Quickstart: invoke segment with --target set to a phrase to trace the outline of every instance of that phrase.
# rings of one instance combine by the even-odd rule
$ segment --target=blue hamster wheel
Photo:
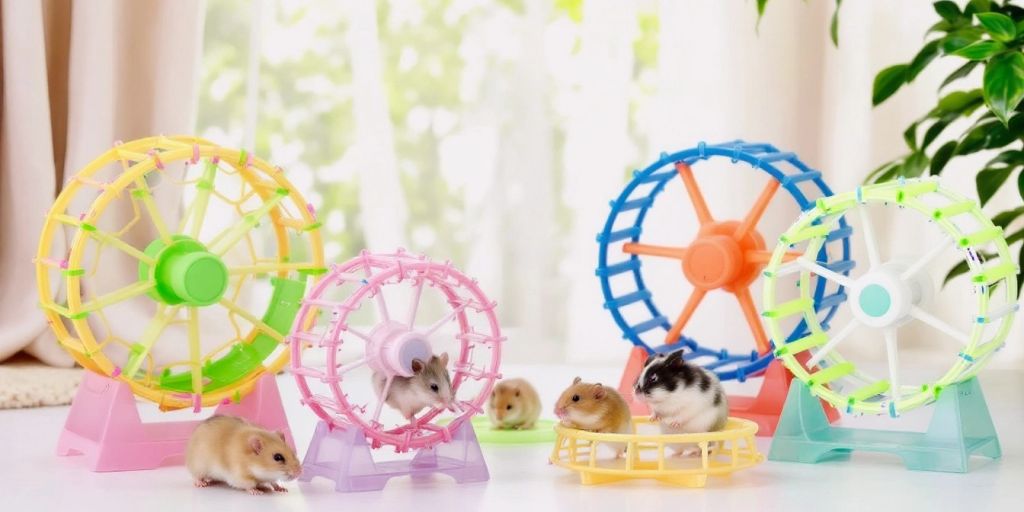
[[[600,280],[605,305],[626,340],[652,354],[687,347],[685,357],[716,373],[720,379],[743,381],[764,371],[773,358],[773,344],[766,336],[748,288],[759,276],[775,244],[775,239],[767,246],[756,228],[761,216],[772,201],[786,194],[775,194],[783,188],[803,212],[812,207],[817,199],[832,195],[820,172],[807,167],[794,153],[781,151],[768,143],[749,143],[738,140],[719,144],[700,143],[697,147],[670,154],[662,153],[659,159],[642,170],[636,170],[618,198],[610,202],[611,211],[597,239],[599,250],[596,274]],[[754,170],[768,174],[767,185],[744,218],[737,220],[718,220],[713,218],[693,174],[701,162],[714,158],[728,158],[732,163],[745,162]],[[754,337],[755,351],[739,353],[708,347],[682,334],[687,322],[705,295],[715,290],[733,293]],[[642,241],[644,219],[667,184],[681,178],[700,225],[698,235],[685,246],[648,245]],[[685,277],[694,287],[690,297],[674,320],[662,313],[645,283],[643,261],[648,257],[679,259]],[[850,236],[853,229],[841,218],[814,259],[834,272],[848,275],[855,263],[850,258]],[[821,278],[814,278],[810,283],[818,319],[826,327],[839,306],[848,297],[842,287]],[[786,342],[806,336],[806,324],[802,319],[787,337]]]

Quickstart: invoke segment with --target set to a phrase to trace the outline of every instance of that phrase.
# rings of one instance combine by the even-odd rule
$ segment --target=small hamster
[[[686,361],[683,357],[683,349],[666,354],[661,354],[648,359],[634,387],[634,392],[637,399],[648,404],[652,412],[651,419],[659,422],[662,433],[700,433],[720,430],[725,427],[729,411],[725,392],[717,376],[712,372]],[[687,455],[695,446],[672,445],[679,455]]]
[[[411,365],[414,375],[410,377],[395,376],[384,400],[389,406],[399,411],[407,420],[412,421],[417,413],[427,407],[434,407],[440,409],[450,409],[454,407],[454,400],[451,381],[447,366],[449,359],[447,353],[443,353],[439,356],[433,355],[426,363],[420,359],[414,359]],[[385,375],[375,372],[373,376],[374,389],[378,397],[382,395],[387,379]]]
[[[215,482],[223,482],[232,487],[245,490],[251,494],[258,495],[264,493],[264,488],[278,492],[287,492],[286,488],[279,485],[278,481],[296,479],[301,473],[302,467],[295,453],[288,445],[283,433],[267,431],[241,418],[217,415],[201,422],[196,428],[188,442],[186,453],[186,466],[193,477],[195,487],[205,487]]]
[[[601,433],[618,433],[629,434],[633,433],[632,418],[627,404],[620,394],[615,390],[598,383],[587,383],[577,376],[572,383],[561,395],[556,403],[555,412],[563,425],[572,428]],[[626,444],[617,443],[608,443],[616,452],[616,456],[623,456]]]
[[[539,396],[534,387],[526,380],[518,378],[504,380],[498,383],[492,392],[488,403],[487,410],[492,426],[496,429],[533,429],[542,409]]]

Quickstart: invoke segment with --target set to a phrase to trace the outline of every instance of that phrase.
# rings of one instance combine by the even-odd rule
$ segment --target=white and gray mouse
[[[447,367],[449,360],[447,353],[443,353],[439,356],[434,355],[427,361],[413,359],[411,366],[414,374],[410,377],[395,376],[384,400],[391,407],[399,411],[410,422],[422,409],[429,407],[444,409],[454,408],[454,399],[451,380]],[[383,394],[387,379],[385,375],[375,372],[372,377],[375,391],[378,397]]]
[[[677,350],[668,354],[660,354],[649,358],[634,387],[634,392],[637,399],[647,404],[651,410],[651,420],[659,422],[661,430],[664,434],[700,433],[720,430],[725,427],[729,411],[726,395],[718,377],[712,372],[683,359],[683,350]],[[685,446],[681,443],[671,446],[680,455],[690,454],[695,446]]]

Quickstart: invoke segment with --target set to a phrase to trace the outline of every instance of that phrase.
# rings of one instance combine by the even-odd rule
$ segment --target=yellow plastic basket
[[[555,427],[557,439],[549,461],[554,464],[580,473],[582,483],[589,485],[633,479],[654,479],[665,483],[687,487],[703,487],[709,475],[726,475],[761,463],[765,458],[757,449],[754,438],[759,426],[754,422],[738,418],[730,418],[722,431],[693,434],[660,434],[647,417],[634,417],[634,434],[597,433],[569,428],[560,424]],[[672,447],[678,443],[700,448],[700,456],[682,457],[673,456]],[[615,445],[625,447],[625,457],[614,458]],[[600,454],[599,449],[603,444],[606,448]]]

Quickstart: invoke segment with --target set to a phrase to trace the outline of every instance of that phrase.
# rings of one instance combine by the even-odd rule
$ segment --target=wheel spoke
[[[883,332],[886,343],[886,347],[890,380],[890,396],[895,408],[895,404],[900,398],[899,360],[898,353],[898,342],[896,328],[886,328]]]
[[[385,323],[390,322],[390,317],[383,291],[383,286],[378,285],[374,296],[375,307],[378,317],[378,321],[381,323]]]
[[[747,263],[762,264],[768,264],[774,252],[766,250],[752,250],[744,253],[744,257]],[[786,251],[782,259],[783,264],[793,261],[803,255],[803,253],[795,251]]]
[[[946,236],[942,241],[942,242],[933,247],[930,251],[916,261],[901,274],[900,278],[903,280],[909,280],[922,270],[926,265],[952,245],[953,239]]]
[[[468,302],[453,308],[450,312],[426,329],[423,333],[424,336],[429,336],[461,312],[468,306]]]
[[[689,165],[684,162],[675,162],[676,169],[684,184],[690,199],[694,207],[700,224],[703,225],[712,222],[713,220],[702,193],[697,184],[692,174],[692,170]]]
[[[407,317],[406,326],[411,329],[412,329],[415,324],[415,320],[420,302],[422,291],[425,279],[425,275],[421,275],[417,277],[417,282],[415,285],[413,297],[410,303]]]
[[[155,287],[154,281],[139,281],[103,295],[84,303],[76,310],[71,312],[71,314],[85,313],[95,311],[146,293]]]
[[[336,373],[339,377],[349,372],[358,368],[366,365],[367,361],[367,357],[362,357],[351,363],[346,364],[342,365],[336,367]]]
[[[166,223],[155,202],[153,199],[151,191],[145,181],[145,178],[141,177],[135,180],[136,189],[133,192],[138,192],[138,196],[142,202],[161,240],[168,245],[172,242]],[[133,193],[133,198],[137,195]]]
[[[828,342],[814,353],[812,357],[804,364],[808,368],[812,368],[825,358],[829,353],[853,332],[854,332],[859,325],[859,321],[852,320],[842,329],[834,334]]]
[[[317,269],[316,265],[311,262],[276,262],[272,263],[265,263],[232,267],[228,267],[228,273],[231,275],[262,274],[296,270],[296,271]]]
[[[255,228],[261,218],[267,214],[279,203],[287,196],[280,194],[275,194],[269,199],[268,199],[256,209],[243,215],[239,221],[223,230],[212,239],[208,245],[209,251],[219,256],[223,256],[227,252],[251,230]]]
[[[162,304],[157,307],[157,312],[147,325],[144,330],[140,339],[136,345],[138,348],[134,349],[122,373],[131,379],[134,379],[145,359],[155,343],[171,320],[176,316],[180,306],[176,306],[168,307]]]
[[[201,395],[203,390],[203,385],[200,337],[199,318],[199,312],[197,307],[188,307],[188,334],[192,383],[192,393]]]
[[[262,331],[281,344],[284,340],[281,334],[248,311],[226,297],[222,297],[218,304],[241,317],[258,329]]]
[[[373,417],[373,423],[379,423],[379,419],[382,409],[390,390],[394,377],[395,376],[388,376],[384,386],[378,398]]]
[[[953,327],[939,318],[916,306],[913,306],[910,312],[911,316],[923,322],[944,333],[965,345],[970,342],[970,336],[967,334]]]
[[[206,210],[212,193],[214,180],[216,176],[218,165],[211,160],[207,160],[205,164],[201,180],[197,184],[196,189],[196,194],[191,207],[190,215],[181,222],[185,223],[186,219],[189,223],[189,235],[194,239],[198,239],[205,217]]]
[[[749,288],[744,287],[733,292],[740,305],[741,309],[755,339],[755,342],[759,353],[764,354],[770,352],[770,345],[755,304],[754,303]]]
[[[665,343],[669,344],[673,344],[678,342],[683,329],[706,294],[706,290],[699,288],[695,288],[691,294],[675,322],[667,333],[665,339]]]
[[[858,208],[864,234],[864,239],[867,250],[869,263],[872,269],[880,264],[880,256],[874,235],[874,231],[866,207],[861,206]]]
[[[756,201],[734,233],[734,237],[738,240],[746,236],[757,225],[770,202],[780,185],[779,181],[771,178]]]
[[[352,334],[362,339],[367,342],[371,341],[370,335],[354,328],[350,326],[346,326],[344,330],[348,333]]]
[[[679,259],[685,259],[687,251],[686,247],[672,247],[633,243],[625,243],[622,248],[623,252],[636,255],[644,255],[664,257]]]
[[[845,287],[850,287],[852,284],[852,280],[848,277],[828,269],[816,262],[815,262],[802,257],[796,260],[800,266],[802,266],[818,275]]]
[[[58,215],[54,217],[63,224],[75,227],[79,229],[88,236],[100,242],[115,248],[147,264],[152,265],[156,261],[138,249],[123,241],[115,235],[98,229],[81,221],[74,217],[67,215]]]

